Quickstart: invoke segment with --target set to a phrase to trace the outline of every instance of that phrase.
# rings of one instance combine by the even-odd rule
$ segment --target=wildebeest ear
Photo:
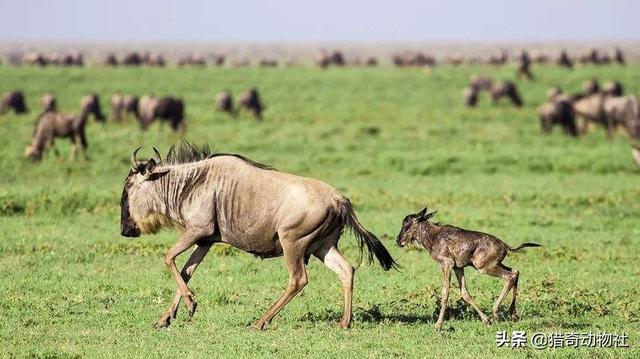
[[[145,167],[145,175],[151,174],[157,165],[155,160],[152,157],[147,163]]]
[[[417,213],[417,215],[419,219],[424,219],[425,217],[426,212],[427,214],[427,207],[424,208],[424,209]]]
[[[435,211],[430,213],[425,216],[426,221],[427,220],[435,216],[438,212],[438,210]]]

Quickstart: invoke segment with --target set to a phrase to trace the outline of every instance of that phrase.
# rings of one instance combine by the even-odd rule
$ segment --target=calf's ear
[[[421,210],[421,211],[417,213],[417,215],[419,219],[424,219],[425,217],[426,212],[427,214],[427,207],[425,207],[425,208]]]
[[[425,220],[427,220],[435,216],[438,212],[438,210],[435,211],[430,213],[426,215]]]

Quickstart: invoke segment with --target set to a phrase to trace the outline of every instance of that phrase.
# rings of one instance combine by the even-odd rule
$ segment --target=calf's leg
[[[479,269],[480,272],[488,274],[493,276],[502,278],[505,282],[501,292],[498,297],[494,305],[492,313],[494,317],[498,317],[498,311],[500,306],[504,300],[509,291],[513,286],[517,277],[515,273],[511,271],[511,268],[507,267],[500,263]]]
[[[477,305],[473,300],[466,287],[466,281],[464,275],[464,268],[454,268],[454,269],[459,286],[460,286],[461,296],[463,300],[473,307],[477,312],[481,318],[482,322],[486,324],[491,324],[491,322],[487,315],[483,313]]]
[[[512,321],[517,321],[519,320],[518,316],[516,312],[516,302],[517,290],[519,275],[519,271],[515,269],[512,269],[512,271],[515,275],[515,278],[514,283],[512,289],[512,298],[511,303],[509,307],[509,310]]]
[[[440,265],[442,265],[443,277],[443,285],[441,301],[441,306],[439,316],[437,321],[435,325],[435,330],[441,330],[444,319],[448,298],[450,286],[451,272],[453,265],[448,263],[444,263]]]

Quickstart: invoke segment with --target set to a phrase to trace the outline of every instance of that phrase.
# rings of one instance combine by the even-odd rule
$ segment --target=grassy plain
[[[0,92],[20,87],[25,92],[32,111],[28,116],[4,115],[0,119],[0,355],[48,357],[142,357],[146,356],[237,357],[435,357],[552,356],[639,357],[640,193],[638,170],[631,159],[628,141],[621,133],[609,142],[600,128],[577,140],[563,136],[557,128],[551,136],[541,136],[535,111],[549,86],[558,85],[574,93],[589,78],[620,80],[629,93],[640,94],[640,66],[580,67],[570,72],[553,66],[535,68],[536,82],[518,81],[526,105],[518,110],[505,103],[493,106],[485,96],[476,110],[464,108],[461,92],[471,74],[484,73],[503,79],[513,78],[514,68],[439,67],[430,71],[392,68],[318,70],[313,68],[175,69],[60,69],[0,68]],[[287,284],[288,276],[282,260],[261,260],[221,245],[204,260],[191,284],[200,306],[191,323],[186,321],[183,308],[168,330],[151,329],[173,296],[175,286],[161,258],[178,237],[173,231],[132,240],[119,237],[119,199],[131,151],[140,144],[148,157],[154,145],[164,151],[179,138],[157,124],[144,134],[135,123],[88,124],[90,161],[68,162],[69,144],[59,139],[60,158],[50,153],[41,163],[31,163],[22,156],[39,109],[39,97],[46,91],[55,91],[62,111],[77,111],[80,97],[91,90],[101,94],[104,111],[113,92],[183,96],[188,118],[187,138],[198,143],[208,143],[218,152],[237,152],[281,170],[322,179],[349,196],[364,226],[377,233],[403,267],[398,273],[363,264],[356,273],[353,329],[344,332],[335,326],[341,315],[342,294],[338,279],[313,258],[308,268],[310,282],[303,294],[288,305],[264,333],[247,327],[270,306]],[[448,319],[441,333],[433,332],[441,283],[439,268],[422,249],[399,249],[393,244],[403,216],[427,205],[439,211],[440,221],[491,233],[511,244],[535,241],[545,246],[510,256],[505,263],[520,270],[519,301],[520,322],[500,321],[486,327],[452,289]],[[631,349],[497,349],[495,339],[498,330],[536,332],[627,332]],[[233,120],[212,110],[214,93],[227,88],[235,94],[257,85],[267,107],[264,122],[258,123],[246,116]],[[471,294],[488,313],[502,285],[498,280],[466,270]],[[359,261],[354,239],[346,235],[340,243],[353,265]]]

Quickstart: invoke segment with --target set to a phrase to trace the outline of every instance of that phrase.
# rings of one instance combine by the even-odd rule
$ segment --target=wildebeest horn
[[[162,158],[158,150],[154,147],[153,146],[153,150],[156,156],[157,156],[158,162],[158,163],[162,162]]]
[[[141,148],[142,147],[138,147],[138,148],[134,150],[132,154],[130,159],[131,161],[131,165],[133,170],[136,170],[138,166],[138,163],[136,157],[137,153]]]

